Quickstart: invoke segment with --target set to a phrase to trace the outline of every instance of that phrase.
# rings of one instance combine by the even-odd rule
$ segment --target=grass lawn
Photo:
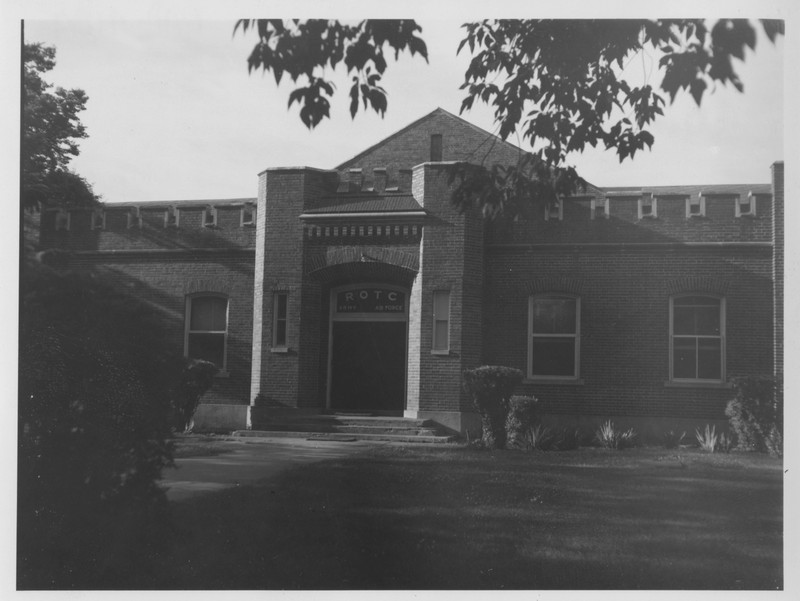
[[[216,589],[774,589],[782,587],[782,462],[762,455],[738,454],[724,455],[650,448],[615,451],[590,448],[558,453],[486,452],[460,446],[434,447],[386,446],[346,459],[309,465],[290,471],[267,485],[233,489],[173,505],[181,533],[171,546],[150,559],[146,574],[129,565],[130,584],[120,581],[121,588]]]

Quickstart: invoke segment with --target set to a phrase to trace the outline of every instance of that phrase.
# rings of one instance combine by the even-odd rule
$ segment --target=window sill
[[[274,347],[270,349],[271,354],[272,353],[283,354],[288,354],[289,352],[289,348],[287,347]]]
[[[230,376],[230,372],[227,372],[229,371],[222,369],[224,370],[220,370],[215,374],[214,378],[229,378]]]
[[[670,388],[694,388],[717,389],[732,389],[732,384],[724,382],[694,381],[665,381],[663,386]]]
[[[447,356],[451,355],[450,350],[431,350],[431,355],[443,356]]]
[[[527,377],[523,380],[523,384],[538,384],[557,385],[580,386],[584,385],[583,379],[554,378],[540,377],[530,378],[532,377]]]

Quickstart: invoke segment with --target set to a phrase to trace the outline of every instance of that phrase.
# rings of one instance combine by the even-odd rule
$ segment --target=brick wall
[[[228,298],[227,374],[223,377],[216,377],[212,388],[203,398],[203,403],[236,404],[247,404],[249,399],[251,362],[253,275],[253,254],[246,251],[224,251],[211,256],[179,252],[135,252],[113,255],[89,252],[77,253],[72,256],[70,267],[97,273],[105,281],[119,289],[146,301],[162,315],[165,332],[177,350],[184,348],[186,296],[200,292],[211,292],[223,294]]]
[[[421,280],[419,332],[419,409],[429,411],[457,411],[470,410],[470,403],[462,389],[461,382],[463,369],[479,365],[482,352],[482,339],[481,335],[483,276],[483,223],[478,215],[462,213],[451,204],[446,172],[439,164],[423,164],[414,169],[414,189],[420,194],[418,200],[429,214],[428,223],[425,227],[421,260]],[[435,291],[450,291],[450,348],[447,354],[433,354],[433,299]]]
[[[607,416],[674,416],[721,420],[726,401],[733,397],[730,388],[678,388],[665,385],[669,379],[669,295],[686,292],[707,292],[722,295],[726,301],[726,352],[728,377],[769,374],[772,370],[772,356],[763,351],[772,346],[771,251],[768,247],[709,248],[687,247],[656,248],[648,247],[560,248],[533,245],[527,249],[495,247],[486,256],[486,305],[484,309],[485,362],[507,365],[527,371],[528,299],[533,293],[570,293],[580,297],[580,383],[525,383],[524,390],[538,397],[547,413]]]
[[[352,168],[361,168],[366,186],[373,185],[373,172],[375,168],[386,169],[389,187],[398,185],[400,181],[400,169],[409,169],[422,163],[431,161],[430,150],[431,134],[442,134],[442,161],[466,161],[477,163],[485,161],[490,165],[497,161],[506,164],[513,164],[517,162],[521,152],[518,148],[502,141],[492,134],[480,129],[457,117],[441,109],[438,109],[337,167],[343,173]]]

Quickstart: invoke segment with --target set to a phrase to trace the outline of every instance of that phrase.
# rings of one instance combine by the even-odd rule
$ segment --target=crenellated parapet
[[[239,199],[134,203],[108,203],[93,207],[45,209],[43,213],[40,244],[43,248],[54,247],[80,251],[124,251],[128,250],[192,248],[255,248],[256,198]]]
[[[559,245],[657,244],[769,244],[772,219],[772,196],[769,184],[752,185],[659,187],[590,189],[587,193],[563,198],[555,203],[532,210],[528,215],[514,221],[501,219],[491,225],[488,243],[499,247],[517,244]]]

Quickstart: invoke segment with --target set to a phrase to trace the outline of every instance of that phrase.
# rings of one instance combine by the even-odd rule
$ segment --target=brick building
[[[515,163],[521,151],[440,108],[330,171],[304,167],[270,168],[259,174],[258,198],[110,205],[94,210],[50,211],[42,217],[41,248],[68,248],[71,267],[94,270],[159,307],[174,340],[189,355],[214,360],[223,369],[196,416],[197,429],[255,429],[272,415],[350,411],[430,419],[461,433],[478,423],[461,386],[462,370],[484,364],[503,364],[521,369],[526,377],[518,392],[537,396],[548,421],[592,425],[609,418],[652,432],[723,421],[733,376],[782,374],[783,164],[772,165],[772,184],[589,189],[522,220],[490,222],[452,206],[446,166],[454,161]]]

